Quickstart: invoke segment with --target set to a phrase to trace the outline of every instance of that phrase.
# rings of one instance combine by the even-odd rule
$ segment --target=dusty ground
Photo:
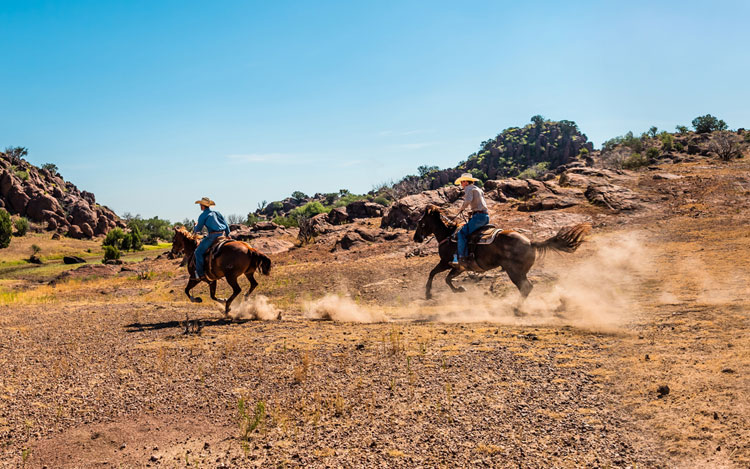
[[[750,249],[748,160],[728,164],[682,164],[663,168],[684,178],[655,181],[652,170],[639,173],[632,183],[647,205],[633,214],[615,214],[592,207],[528,215],[498,206],[494,218],[540,238],[551,234],[562,222],[588,220],[595,226],[590,240],[574,255],[550,255],[536,264],[530,277],[536,286],[520,318],[512,313],[517,295],[503,272],[459,277],[468,293],[451,295],[439,276],[435,283],[436,300],[422,301],[424,281],[437,256],[404,257],[415,246],[406,238],[335,253],[324,242],[277,256],[271,277],[261,277],[257,292],[282,314],[282,320],[223,321],[216,303],[190,304],[183,295],[186,273],[172,260],[147,260],[134,265],[135,271],[46,285],[63,267],[21,272],[5,265],[0,296],[0,457],[3,467],[444,467],[750,467],[750,301],[748,295]],[[250,302],[236,308],[247,317],[254,309]],[[339,321],[315,320],[324,310]],[[207,299],[206,287],[197,289]]]

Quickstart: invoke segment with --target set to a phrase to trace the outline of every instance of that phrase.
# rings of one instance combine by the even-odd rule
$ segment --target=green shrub
[[[120,228],[114,228],[108,232],[104,239],[102,243],[103,246],[111,246],[119,249],[122,245],[123,240],[125,236],[124,231]]]
[[[294,191],[291,195],[291,197],[299,201],[300,200],[302,200],[308,198],[308,196],[304,193],[300,191]]]
[[[651,126],[653,127],[650,127],[647,133],[649,137],[654,138],[656,137],[658,133],[658,128],[655,126]]]
[[[58,173],[59,172],[58,168],[55,164],[51,163],[46,163],[41,166],[41,168],[46,170],[50,172],[50,173],[54,175]]]
[[[375,197],[373,200],[374,203],[377,203],[385,207],[389,206],[391,202],[386,198],[382,196],[377,196],[379,197]]]
[[[718,131],[725,130],[728,128],[726,123],[722,120],[718,119],[710,114],[705,114],[707,115],[697,117],[692,121],[692,125],[697,133],[709,133],[714,131]]]
[[[135,251],[136,250],[143,250],[143,242],[142,235],[138,226],[134,224],[131,228],[130,237],[130,249]]]
[[[16,220],[14,224],[16,231],[15,236],[24,236],[28,232],[29,226],[29,221],[25,217],[21,217]]]
[[[109,245],[105,245],[104,248],[104,260],[111,260],[118,259],[120,258],[121,254],[118,248],[114,246]]]
[[[334,208],[343,207],[347,205],[352,202],[368,199],[366,196],[347,193],[334,202],[332,207]]]
[[[679,152],[681,152],[685,149],[684,148],[683,144],[679,142],[675,142],[674,145],[674,149]]]
[[[277,216],[272,219],[272,222],[277,224],[288,228],[291,227],[298,227],[298,220],[289,216]]]
[[[520,173],[516,176],[521,179],[536,179],[540,177],[548,170],[549,166],[549,162],[540,162],[533,166],[528,168]]]
[[[662,144],[662,149],[666,151],[670,151],[673,149],[674,143],[674,136],[671,134],[666,132],[662,132],[659,136],[660,139]]]
[[[436,171],[440,170],[438,166],[425,165],[422,165],[417,168],[418,173],[420,177],[423,177],[435,171]]]
[[[18,170],[18,169],[14,171],[14,173],[17,177],[23,181],[28,181],[30,177],[28,171],[22,170]]]
[[[659,157],[660,153],[659,149],[655,147],[652,147],[648,149],[646,153],[646,157],[650,160],[655,159]]]
[[[623,161],[622,166],[626,169],[635,169],[647,165],[649,160],[642,154],[637,152],[632,154],[627,158]]]
[[[12,224],[10,214],[4,209],[0,207],[0,249],[6,248],[10,245],[12,233]]]
[[[685,135],[689,131],[688,127],[681,125],[677,125],[675,128],[680,135]]]
[[[252,212],[251,212],[247,214],[247,218],[244,224],[248,226],[253,226],[259,222],[260,221],[260,217],[254,213]]]

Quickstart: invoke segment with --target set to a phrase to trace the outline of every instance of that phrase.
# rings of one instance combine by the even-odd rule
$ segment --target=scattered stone
[[[73,264],[86,263],[86,260],[78,256],[64,256],[63,259],[63,263],[66,264]]]
[[[657,391],[659,399],[669,394],[670,393],[670,389],[668,385],[663,385],[658,387]]]

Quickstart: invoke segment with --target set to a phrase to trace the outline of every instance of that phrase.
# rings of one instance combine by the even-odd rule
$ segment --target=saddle
[[[212,262],[218,255],[221,248],[227,243],[235,240],[229,237],[221,236],[216,238],[205,254],[204,259],[204,274],[210,281],[218,280],[218,278],[211,269]],[[194,255],[190,261],[194,269],[195,262]]]
[[[492,244],[498,234],[504,230],[495,226],[494,224],[488,224],[481,227],[469,235],[467,241],[470,248],[473,246],[483,244]],[[451,236],[450,241],[457,244],[457,239],[458,233],[463,226],[459,226]]]

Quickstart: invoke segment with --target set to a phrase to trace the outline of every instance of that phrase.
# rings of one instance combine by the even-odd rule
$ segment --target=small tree
[[[681,135],[685,135],[689,131],[688,127],[681,125],[677,125],[675,128],[677,132]]]
[[[743,140],[738,136],[731,132],[727,131],[720,131],[713,136],[709,145],[709,150],[715,152],[720,159],[724,161],[728,161],[735,158],[741,158],[745,147]]]
[[[104,245],[104,261],[111,260],[119,259],[121,255],[119,249],[113,246],[108,245]]]
[[[418,173],[420,177],[424,177],[432,172],[440,170],[438,166],[422,165],[417,168]]]
[[[308,197],[304,192],[300,191],[294,191],[290,196],[298,201],[301,201],[308,198]]]
[[[16,231],[15,235],[20,237],[25,235],[28,231],[29,227],[29,221],[25,217],[21,217],[16,220],[14,224]]]
[[[11,242],[12,230],[12,224],[10,214],[4,209],[0,207],[0,249],[7,248]]]
[[[118,249],[122,246],[123,239],[125,238],[125,232],[120,228],[114,228],[108,232],[102,244],[106,249],[106,246],[110,246],[114,247]]]
[[[55,164],[51,163],[46,163],[41,166],[41,168],[46,170],[53,174],[53,175],[59,173],[58,168]]]
[[[658,128],[655,126],[651,126],[648,131],[648,136],[652,138],[654,138],[657,136],[658,132]]]
[[[131,229],[130,238],[130,249],[135,251],[136,250],[143,250],[143,242],[142,235],[138,226],[134,225]]]
[[[692,125],[697,133],[710,133],[710,132],[726,130],[728,128],[726,123],[722,120],[718,119],[710,114],[705,114],[707,115],[697,117],[692,121]]]
[[[534,125],[538,127],[542,125],[547,120],[541,115],[534,115],[536,116],[532,116],[530,120]]]

